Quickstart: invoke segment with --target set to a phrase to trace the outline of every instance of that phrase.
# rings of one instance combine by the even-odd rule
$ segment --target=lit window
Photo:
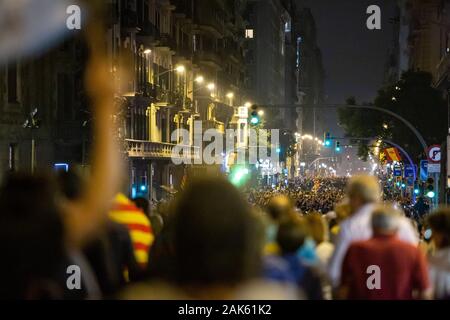
[[[292,32],[291,31],[291,22],[289,21],[285,23],[285,28],[284,26],[285,32],[286,33]]]
[[[245,32],[245,38],[252,39],[254,38],[254,30],[252,29],[246,29]]]

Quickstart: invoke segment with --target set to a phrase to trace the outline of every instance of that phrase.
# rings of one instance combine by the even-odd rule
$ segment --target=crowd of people
[[[0,251],[2,255],[0,266],[0,298],[5,299],[267,299],[450,299],[450,209],[441,209],[429,215],[420,226],[414,224],[398,206],[384,202],[378,179],[371,176],[356,176],[350,179],[306,180],[295,182],[283,189],[241,192],[225,179],[218,177],[204,177],[188,180],[183,191],[172,200],[153,211],[147,198],[130,199],[121,193],[122,171],[114,127],[114,97],[108,62],[102,56],[101,27],[90,24],[87,40],[90,46],[90,59],[86,73],[86,89],[92,105],[94,141],[90,174],[82,175],[74,171],[56,175],[11,172],[0,185]]]
[[[285,193],[273,194],[264,205],[251,205],[243,193],[223,178],[206,177],[189,180],[184,191],[172,201],[152,212],[148,199],[140,198],[131,200],[121,193],[111,198],[105,207],[91,207],[83,203],[90,181],[75,172],[67,172],[54,177],[39,175],[11,174],[0,189],[0,249],[5,259],[0,266],[2,277],[0,298],[47,299],[303,299],[450,299],[450,210],[442,209],[426,217],[423,227],[433,236],[427,238],[399,206],[383,201],[379,181],[374,176],[355,176],[346,182],[344,198],[327,214],[311,210],[303,212],[296,207],[297,197],[291,198]],[[80,268],[80,286],[68,285],[71,265]],[[338,181],[329,181],[326,185],[335,185]]]
[[[316,178],[312,179],[304,178],[300,178],[296,180],[292,180],[288,185],[275,188],[271,187],[259,188],[260,189],[252,188],[247,191],[249,202],[254,205],[263,206],[267,205],[272,197],[279,195],[284,195],[293,200],[298,211],[305,212],[315,212],[326,213],[333,210],[335,204],[340,202],[344,197],[344,189],[346,182],[346,178],[337,177],[335,178]]]

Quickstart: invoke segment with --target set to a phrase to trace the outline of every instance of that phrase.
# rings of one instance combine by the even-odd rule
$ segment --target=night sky
[[[376,95],[377,89],[381,86],[387,55],[393,39],[393,31],[392,26],[389,22],[389,18],[393,17],[395,0],[298,0],[305,5],[311,8],[316,22],[319,46],[322,52],[326,76],[325,89],[328,103],[342,103],[350,95],[356,96],[358,101],[372,101]],[[367,18],[366,9],[371,4],[379,5],[382,11],[382,30],[371,31],[366,28],[366,22]]]
[[[388,20],[394,16],[395,0],[298,0],[298,3],[311,8],[316,24],[318,44],[322,52],[325,75],[325,102],[331,104],[343,104],[348,96],[355,96],[359,103],[373,101],[382,83],[388,54],[393,42],[393,27]],[[326,129],[336,136],[343,136],[344,132],[338,125],[337,112],[333,109],[319,109],[320,115],[324,122]],[[368,17],[366,13],[367,7],[373,4],[381,7],[382,30],[367,30],[366,21]],[[355,154],[356,149],[351,149],[354,151],[346,150],[346,154]]]

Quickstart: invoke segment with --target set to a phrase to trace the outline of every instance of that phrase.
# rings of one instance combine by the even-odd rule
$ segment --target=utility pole
[[[23,125],[23,128],[28,129],[30,129],[31,135],[31,173],[33,174],[35,170],[36,164],[36,147],[35,138],[34,134],[36,129],[39,129],[41,122],[41,120],[37,118],[38,109],[36,107],[28,116]]]

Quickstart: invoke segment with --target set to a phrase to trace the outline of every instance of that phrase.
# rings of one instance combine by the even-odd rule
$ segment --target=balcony
[[[200,153],[200,148],[193,146],[182,146],[189,150],[186,154],[172,154],[173,150],[176,145],[174,144],[155,142],[136,140],[126,139],[126,144],[128,157],[133,158],[160,159],[177,159],[192,160],[199,159]]]
[[[202,8],[197,14],[198,23],[198,27],[200,30],[208,32],[212,34],[216,37],[222,37],[224,34],[224,21],[218,19],[214,12],[211,8]]]
[[[202,64],[213,68],[220,69],[221,69],[223,64],[223,60],[217,53],[208,51],[197,51],[195,54],[195,62],[198,64]]]
[[[168,50],[176,50],[176,42],[172,36],[166,33],[161,33],[159,37],[158,36],[158,41],[156,45],[155,44],[156,47]]]
[[[160,37],[160,33],[158,29],[152,22],[148,21],[144,21],[139,25],[140,31],[137,35],[139,41],[147,45],[151,46],[153,45],[158,41]]]
[[[129,30],[129,29],[134,30],[138,27],[138,17],[136,12],[128,9],[127,9],[123,11],[122,10],[121,21],[122,27]]]
[[[215,129],[216,130],[220,133],[224,134],[225,132],[225,127],[224,123],[216,120],[206,120],[202,122],[203,130]]]

